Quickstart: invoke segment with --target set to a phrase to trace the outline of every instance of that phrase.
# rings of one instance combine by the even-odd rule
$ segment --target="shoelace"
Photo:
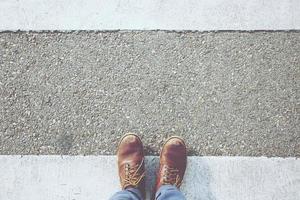
[[[165,165],[163,168],[163,175],[164,173],[163,178],[162,184],[169,184],[177,186],[175,187],[180,187],[181,183],[180,177],[179,174],[179,170],[171,167],[169,167]]]
[[[125,164],[125,171],[124,188],[125,188],[129,186],[137,187],[140,182],[145,176],[145,172],[144,171],[141,175],[140,172],[140,170],[144,163],[144,158],[141,163],[134,166],[130,166],[130,164],[128,163]]]

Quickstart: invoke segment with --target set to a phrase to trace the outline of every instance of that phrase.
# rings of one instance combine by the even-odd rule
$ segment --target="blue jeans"
[[[185,200],[185,198],[181,192],[179,191],[177,187],[170,185],[162,185],[156,193],[156,200]],[[110,200],[143,200],[142,197],[142,196],[139,190],[134,188],[128,188],[128,189],[118,192],[111,197]]]

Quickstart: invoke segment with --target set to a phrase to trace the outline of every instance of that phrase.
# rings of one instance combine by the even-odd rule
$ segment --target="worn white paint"
[[[119,183],[116,165],[116,157],[112,156],[22,156],[0,156],[0,199],[11,200],[86,200],[106,200],[115,192],[119,190]],[[188,200],[289,200],[295,200],[300,199],[300,160],[295,158],[235,157],[189,157],[187,171],[182,189]],[[155,168],[158,166],[158,157],[147,157],[147,190],[150,191],[153,185]]]
[[[198,30],[202,31],[209,30],[279,30],[300,29],[300,0],[142,0],[66,0],[0,0],[0,30],[97,30],[151,30],[155,29],[172,30]]]

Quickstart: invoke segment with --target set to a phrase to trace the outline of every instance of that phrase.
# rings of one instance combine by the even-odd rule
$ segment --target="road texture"
[[[114,154],[116,146],[121,135],[129,131],[139,133],[144,142],[147,154],[156,155],[160,146],[167,137],[174,134],[184,137],[189,147],[189,155],[232,155],[255,156],[300,156],[300,31],[286,32],[167,32],[163,31],[101,32],[86,32],[0,32],[0,154],[56,154],[85,155]]]

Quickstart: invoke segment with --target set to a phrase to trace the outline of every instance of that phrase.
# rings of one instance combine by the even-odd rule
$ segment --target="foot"
[[[184,174],[186,169],[187,161],[187,156],[186,147],[184,142],[182,138],[176,137],[172,137],[167,140],[162,149],[160,155],[160,165],[157,177],[156,186],[156,191],[163,185],[173,185],[179,188],[182,182]]]
[[[139,189],[143,196],[145,196],[145,175],[144,158],[143,147],[142,143],[140,139],[137,135],[130,133],[123,136],[119,144],[117,153],[120,182],[122,187],[122,189],[133,188]]]

